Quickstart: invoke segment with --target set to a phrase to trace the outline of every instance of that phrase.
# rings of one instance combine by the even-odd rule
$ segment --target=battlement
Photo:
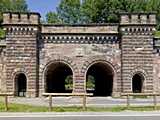
[[[153,13],[120,13],[120,24],[123,25],[147,25],[145,24],[152,25],[156,25],[156,13],[152,12]]]
[[[13,12],[7,12],[3,13],[3,25],[11,25],[9,24],[15,25],[13,24],[18,25],[38,25],[40,22],[40,15],[39,13],[35,13],[31,12],[27,13],[23,12],[25,13]]]

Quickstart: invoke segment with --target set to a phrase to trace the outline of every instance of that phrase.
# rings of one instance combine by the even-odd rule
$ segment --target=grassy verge
[[[160,37],[160,31],[156,31],[155,33],[155,37]]]
[[[87,110],[84,111],[100,112],[118,112],[126,110],[139,111],[153,111],[154,109],[154,107],[152,106],[140,106],[142,107],[136,106],[130,106],[132,107],[128,108],[128,110],[126,106],[115,106],[113,107],[87,107]],[[15,104],[9,104],[9,112],[48,112],[48,107],[33,106],[29,105]],[[85,110],[82,110],[82,107],[75,106],[72,106],[68,107],[53,107],[52,113],[53,112],[80,112]],[[1,101],[0,104],[0,112],[4,112],[4,107],[5,107],[3,103]],[[157,110],[160,110],[160,106],[157,106]]]

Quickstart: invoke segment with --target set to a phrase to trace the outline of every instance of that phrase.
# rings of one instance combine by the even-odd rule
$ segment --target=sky
[[[28,8],[33,12],[39,12],[40,13],[42,18],[45,19],[45,16],[47,12],[52,11],[56,11],[56,7],[57,7],[60,1],[61,0],[26,0],[27,4],[28,4]]]

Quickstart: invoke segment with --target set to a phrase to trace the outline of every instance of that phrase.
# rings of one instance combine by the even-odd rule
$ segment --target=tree
[[[54,12],[48,12],[46,15],[46,19],[48,23],[61,23],[61,21],[58,17],[58,15]]]
[[[0,0],[0,26],[1,26],[2,20],[2,13],[6,11],[19,12],[27,12],[28,10],[28,8],[25,0]],[[1,27],[0,28],[0,38],[4,36],[4,30],[3,32]]]
[[[156,11],[157,13],[157,19],[159,24],[158,27],[160,30],[160,0],[61,0],[61,1],[58,7],[57,8],[57,12],[52,15],[50,15],[50,20],[46,22],[50,22],[53,18],[54,24],[57,20],[58,17],[58,22],[61,21],[64,23],[78,24],[81,23],[103,23],[118,22],[119,20],[118,13],[121,12],[147,12]]]
[[[28,11],[27,5],[25,0],[0,0],[0,6],[1,20],[2,22],[2,12],[8,11],[17,12],[24,12]]]
[[[81,22],[81,11],[80,13],[81,9],[80,11],[81,7],[80,9],[81,5],[80,0],[61,0],[61,1],[57,9],[57,13],[59,17],[62,21],[64,23],[68,23],[73,24],[77,23],[77,24]]]

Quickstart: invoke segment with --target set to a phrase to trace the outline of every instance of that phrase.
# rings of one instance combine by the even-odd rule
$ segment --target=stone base
[[[27,91],[26,93],[26,97],[31,98],[38,97],[37,92],[38,91]]]
[[[119,92],[114,92],[111,94],[113,95],[111,96],[116,98],[117,97],[121,97],[121,93]]]

